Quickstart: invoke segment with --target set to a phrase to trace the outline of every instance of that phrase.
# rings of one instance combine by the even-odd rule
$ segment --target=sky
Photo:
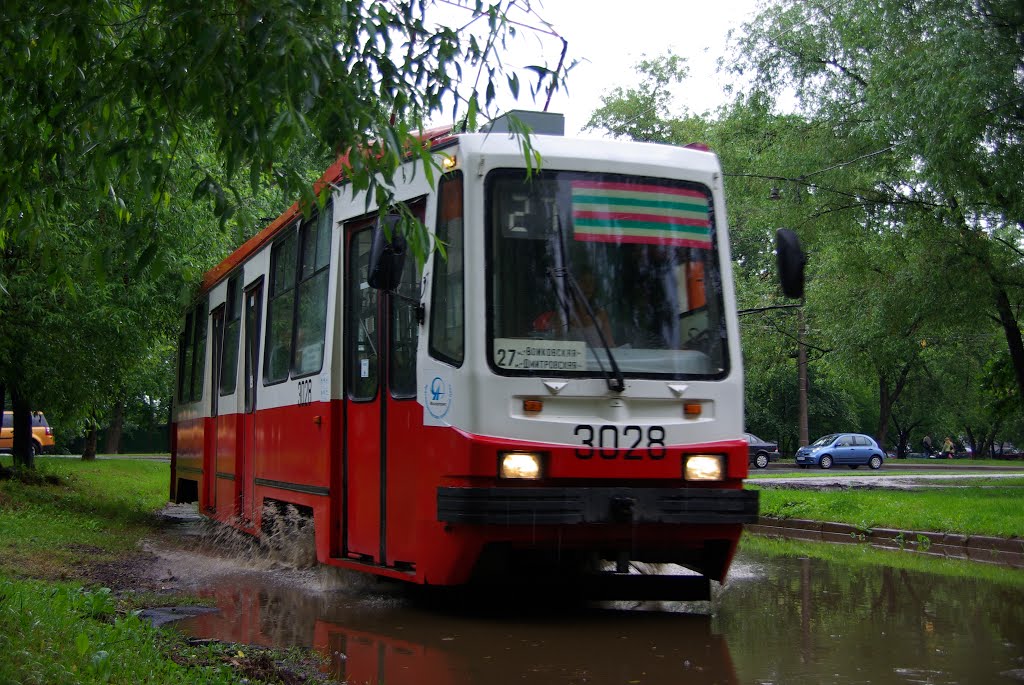
[[[548,22],[568,43],[568,61],[574,58],[580,62],[569,74],[566,90],[555,94],[547,111],[565,114],[567,135],[578,134],[601,103],[601,96],[618,87],[628,87],[638,80],[634,67],[645,56],[654,58],[670,51],[687,59],[689,77],[675,94],[674,105],[698,113],[713,109],[727,100],[723,92],[729,76],[718,72],[717,60],[726,54],[727,33],[752,18],[758,7],[758,0],[718,0],[711,2],[687,0],[532,0],[535,13]],[[562,44],[557,38],[520,28],[516,42],[502,55],[506,65],[518,67],[540,63],[553,67],[557,63]],[[499,109],[543,109],[543,98],[534,104],[530,99],[528,87],[522,85],[518,103],[507,97],[499,97]],[[459,24],[468,18],[466,11],[442,5],[442,13]],[[536,18],[528,18],[531,24],[538,25]],[[601,136],[594,131],[582,135]],[[520,76],[521,81],[529,77],[527,72]]]

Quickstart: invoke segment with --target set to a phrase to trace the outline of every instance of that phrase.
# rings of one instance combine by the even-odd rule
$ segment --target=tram
[[[432,186],[423,173],[397,173],[396,201],[420,220],[445,251],[431,253],[420,270],[367,197],[346,186],[341,162],[320,179],[334,189],[327,205],[307,217],[295,205],[205,275],[198,296],[184,318],[178,354],[177,396],[173,415],[170,497],[175,502],[197,502],[201,513],[258,536],[268,508],[290,505],[312,520],[318,562],[424,585],[569,590],[607,598],[707,599],[710,580],[724,580],[744,525],[758,517],[758,493],[742,488],[749,467],[743,420],[743,376],[721,174],[717,157],[705,148],[566,138],[558,114],[517,113],[534,131],[530,141],[543,158],[542,169],[527,169],[520,142],[504,117],[479,134],[437,130],[425,134],[446,173]],[[803,284],[799,246],[779,242],[783,281]]]

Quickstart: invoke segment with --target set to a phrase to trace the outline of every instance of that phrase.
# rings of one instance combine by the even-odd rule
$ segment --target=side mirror
[[[406,255],[406,239],[398,233],[399,216],[395,214],[389,214],[374,228],[368,266],[368,284],[375,289],[387,291],[394,291],[400,283]],[[385,234],[390,233],[390,240]]]
[[[806,256],[801,248],[799,239],[794,231],[788,229],[777,229],[776,234],[776,244],[777,268],[783,293],[789,298],[802,298],[804,293],[804,269],[806,262]]]

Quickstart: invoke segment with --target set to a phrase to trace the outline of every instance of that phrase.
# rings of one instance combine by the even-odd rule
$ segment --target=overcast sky
[[[635,64],[645,56],[656,57],[670,50],[687,59],[689,77],[677,93],[674,102],[698,113],[712,109],[726,100],[722,90],[728,77],[717,71],[717,60],[726,53],[726,33],[752,18],[758,6],[757,0],[717,0],[713,3],[693,0],[548,0],[541,3],[534,0],[533,5],[537,14],[549,23],[569,43],[569,57],[580,61],[569,74],[568,89],[555,95],[548,110],[566,114],[566,134],[579,133],[601,101],[600,97],[618,86],[627,87],[636,82]],[[561,44],[557,39],[520,28],[516,44],[503,56],[508,65],[518,67],[539,63],[553,67],[557,63]],[[518,105],[507,98],[499,100],[500,108],[543,109],[544,101],[531,104],[528,89],[523,85]],[[449,8],[453,18],[465,16],[465,11]],[[537,19],[526,19],[533,25]]]

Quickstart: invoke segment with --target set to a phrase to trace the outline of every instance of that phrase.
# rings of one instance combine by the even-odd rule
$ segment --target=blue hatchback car
[[[846,465],[853,470],[862,465],[867,465],[874,469],[879,469],[884,461],[884,452],[870,436],[853,433],[836,433],[823,436],[807,446],[799,448],[796,453],[796,464],[802,468],[819,465],[822,469],[828,469],[834,465]]]

